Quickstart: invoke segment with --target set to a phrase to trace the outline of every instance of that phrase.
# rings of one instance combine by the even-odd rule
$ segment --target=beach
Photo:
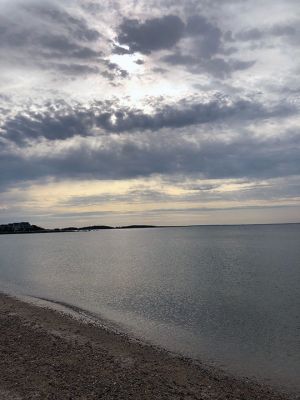
[[[1,293],[0,298],[0,366],[1,370],[0,381],[0,399],[7,400],[32,399],[216,399],[248,400],[255,399],[273,400],[296,399],[298,395],[284,393],[245,378],[234,377],[217,369],[203,365],[199,362],[180,357],[101,326],[82,321],[53,309],[37,306]]]

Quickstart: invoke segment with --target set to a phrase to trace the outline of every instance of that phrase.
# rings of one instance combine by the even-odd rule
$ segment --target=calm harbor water
[[[262,226],[220,226],[107,231],[26,235],[0,235],[0,289],[19,294],[41,297],[68,303],[110,320],[122,327],[125,331],[179,353],[197,358],[240,374],[265,380],[292,388],[299,387],[299,318],[300,296],[299,288],[300,276],[300,225],[268,225]]]

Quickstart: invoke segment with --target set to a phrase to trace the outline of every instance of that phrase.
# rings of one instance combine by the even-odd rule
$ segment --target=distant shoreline
[[[204,224],[182,225],[143,225],[145,224],[137,225],[114,226],[99,225],[95,225],[83,227],[75,227],[57,228],[49,229],[35,226],[28,223],[30,227],[34,227],[34,229],[22,230],[10,231],[12,230],[5,230],[4,226],[5,227],[14,224],[6,224],[0,225],[0,235],[28,234],[49,233],[57,233],[80,232],[85,232],[103,230],[115,230],[138,229],[167,228],[176,228],[209,227],[233,227],[256,226],[267,226],[290,225],[299,225],[300,222],[288,222],[284,223],[265,223],[257,224],[259,223],[247,224]]]
[[[20,223],[15,223],[0,225],[0,234],[26,234],[35,233],[33,234],[42,233],[47,233],[70,232],[83,232],[101,230],[109,230],[132,229],[140,229],[155,228],[158,226],[150,225],[135,225],[119,226],[115,227],[103,225],[96,225],[81,227],[80,228],[76,227],[56,228],[52,229],[48,229],[33,225],[27,222],[18,222]]]

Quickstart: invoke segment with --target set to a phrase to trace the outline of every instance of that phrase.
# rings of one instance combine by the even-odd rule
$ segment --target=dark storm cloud
[[[242,134],[230,140],[226,138],[208,138],[195,142],[186,137],[168,136],[156,136],[154,141],[152,135],[145,136],[139,140],[128,138],[122,141],[109,137],[97,144],[91,144],[82,141],[75,145],[45,154],[28,155],[19,153],[2,152],[0,159],[1,177],[1,186],[12,184],[26,180],[35,180],[47,177],[54,177],[58,179],[121,179],[141,177],[148,177],[154,174],[162,174],[166,176],[196,176],[206,179],[240,178],[259,179],[296,175],[300,173],[300,134],[296,130],[285,133],[281,138],[259,138],[255,136]]]
[[[86,107],[49,104],[45,112],[33,112],[29,110],[8,119],[2,124],[0,132],[5,139],[22,145],[26,141],[43,137],[49,140],[63,140],[75,136],[86,136],[95,135],[95,129],[97,128],[108,133],[139,132],[148,131],[158,131],[164,128],[183,128],[195,125],[211,123],[230,123],[277,117],[285,117],[293,114],[298,110],[293,104],[281,103],[271,107],[264,106],[260,103],[241,99],[231,102],[220,99],[214,99],[209,102],[204,103],[194,100],[190,102],[181,101],[175,106],[157,104],[153,114],[147,114],[143,111],[135,108],[121,106],[111,102],[100,102],[90,107]]]

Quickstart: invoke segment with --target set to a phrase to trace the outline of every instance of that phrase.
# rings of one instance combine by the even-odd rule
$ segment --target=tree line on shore
[[[33,225],[28,222],[19,222],[15,223],[4,224],[0,225],[0,234],[10,234],[31,233],[35,233],[58,232],[69,232],[86,231],[106,229],[119,229],[142,228],[151,228],[156,227],[153,225],[131,225],[114,227],[103,225],[96,225],[81,227],[80,228],[76,227],[57,228],[53,229],[47,229],[40,227],[36,225]]]

